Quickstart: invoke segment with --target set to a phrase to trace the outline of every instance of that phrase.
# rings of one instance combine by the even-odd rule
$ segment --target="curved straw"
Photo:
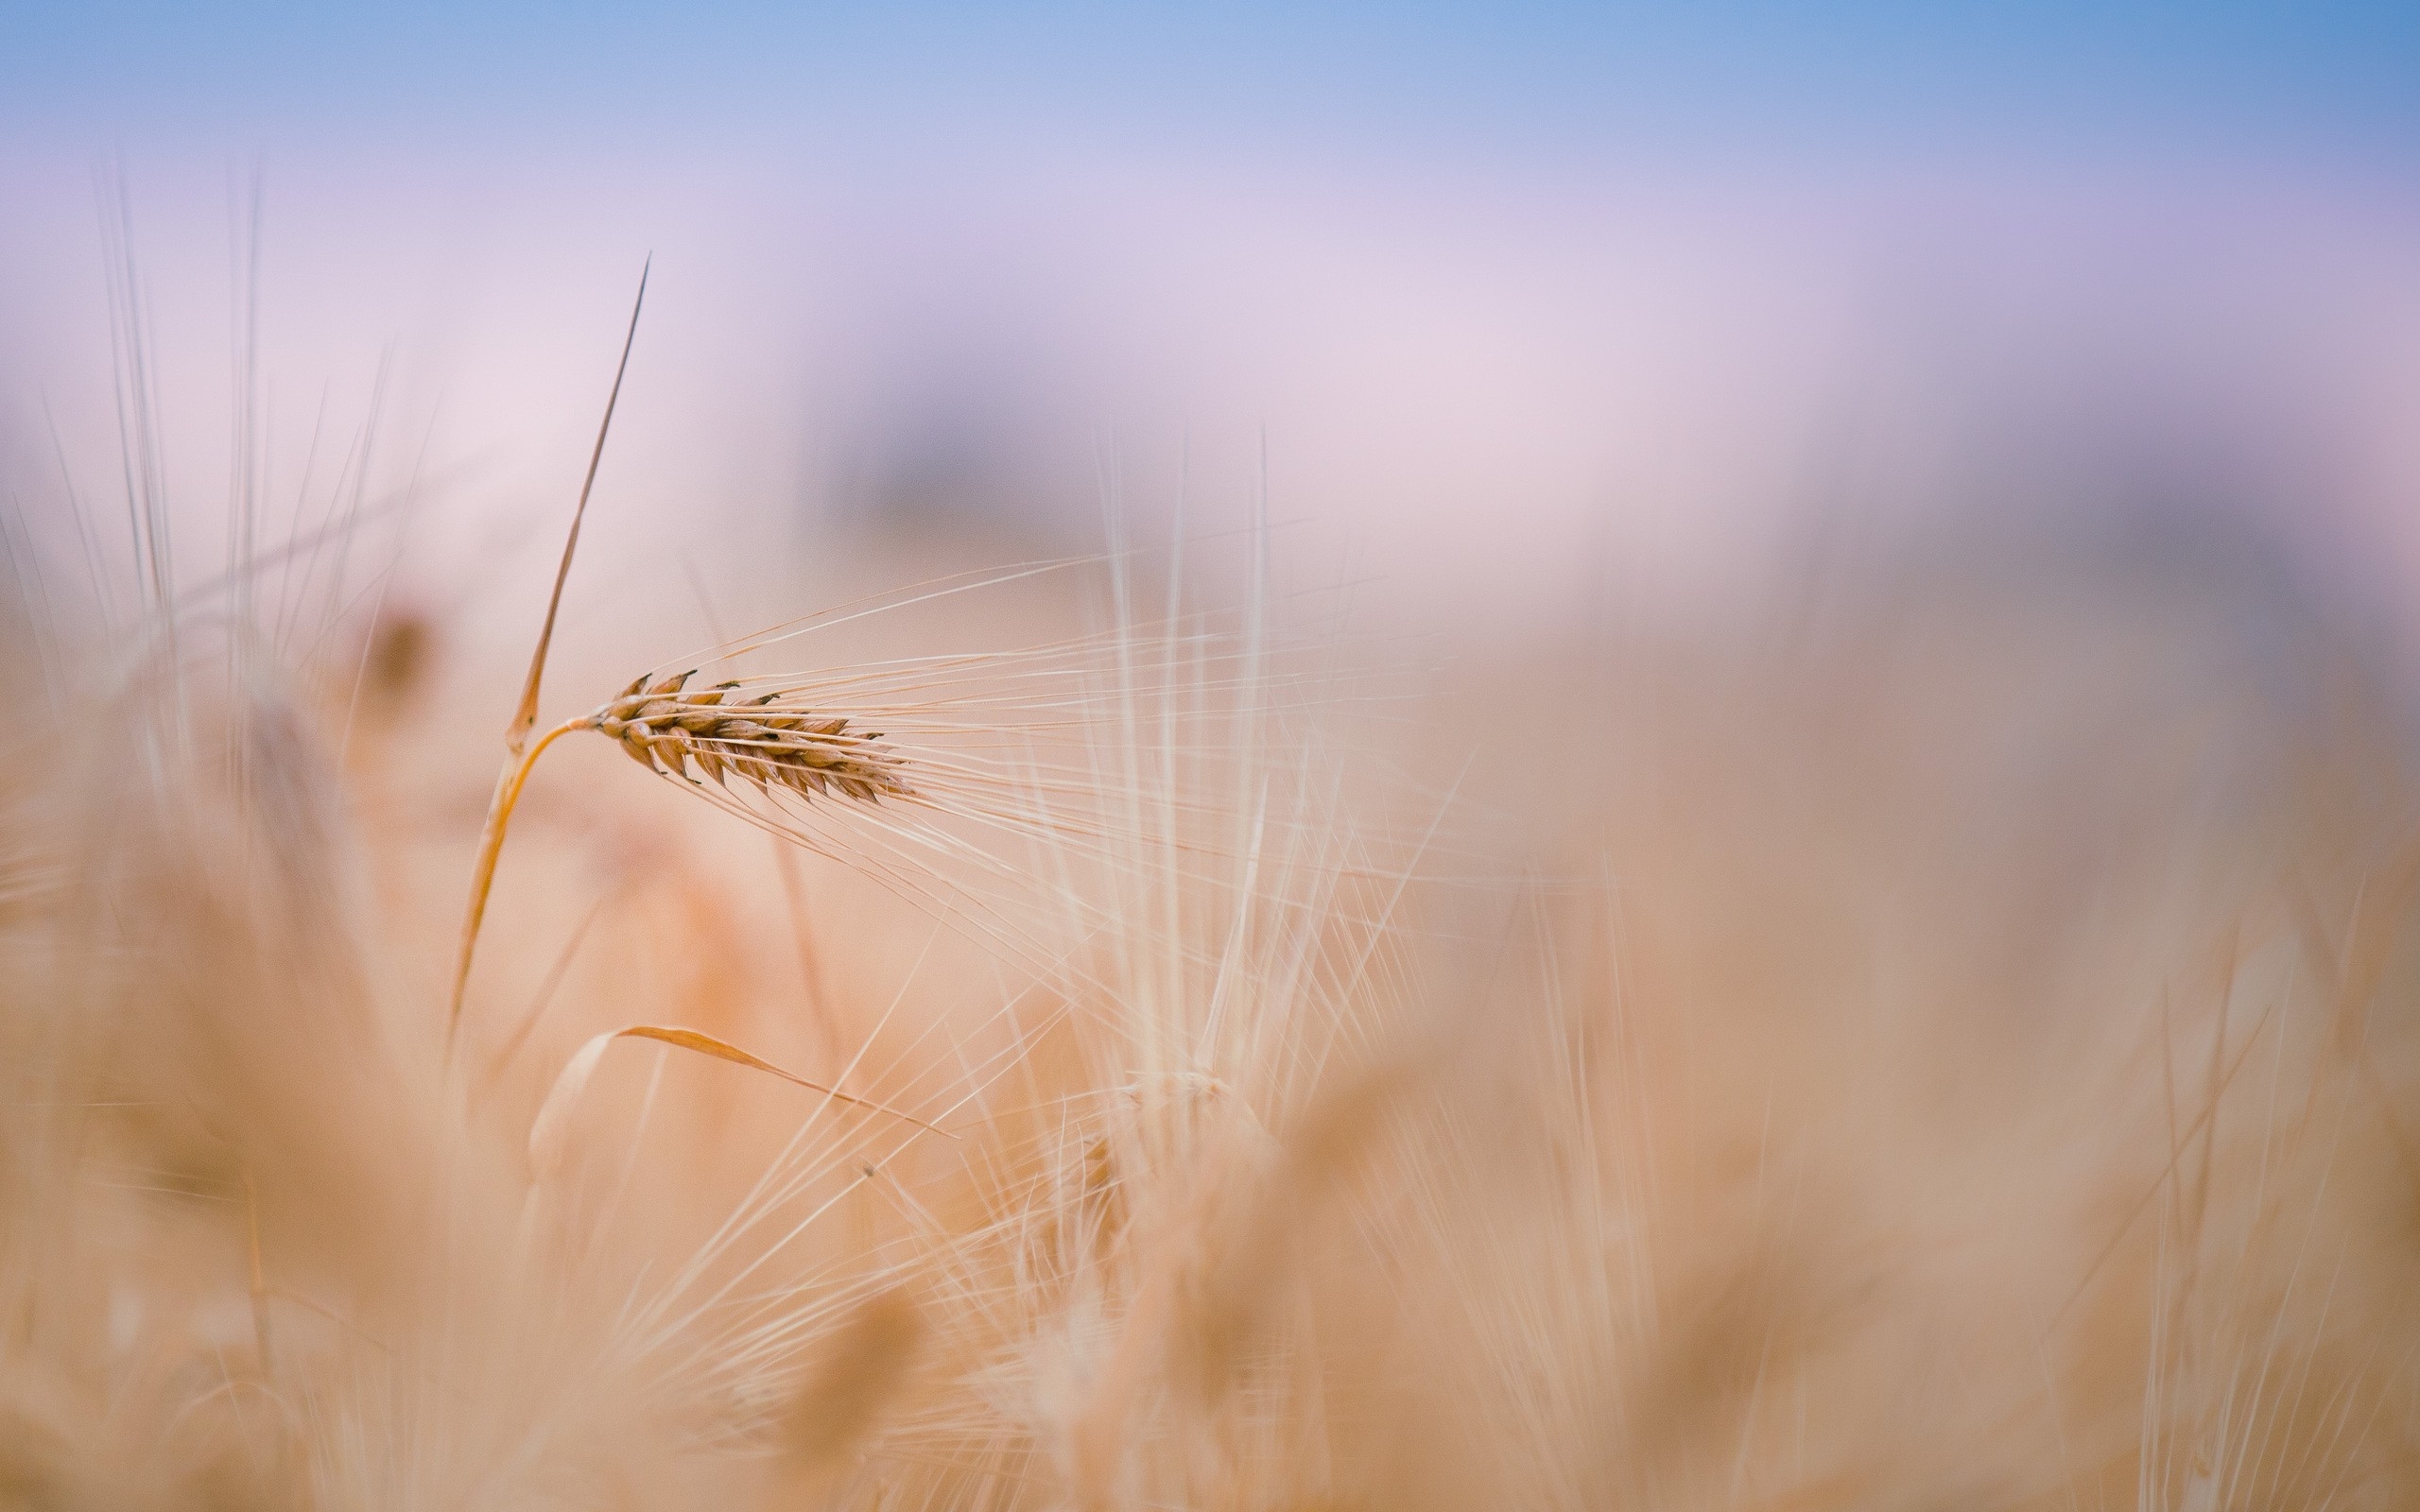
[[[539,756],[560,736],[590,726],[591,720],[585,716],[555,727],[504,769],[488,811],[474,872],[451,995],[445,1044],[449,1061],[460,1021],[474,952],[510,814]]]
[[[508,761],[491,800],[476,858],[448,1013],[444,1053],[450,1064],[463,1006],[467,981],[490,888],[510,812],[539,754],[560,735],[588,723],[583,718],[558,728],[523,752],[536,721],[541,684],[562,594],[632,349],[652,256],[644,266],[621,356],[572,521],[519,706],[507,732]]]

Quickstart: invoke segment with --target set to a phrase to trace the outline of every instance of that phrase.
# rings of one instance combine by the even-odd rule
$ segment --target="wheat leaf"
[[[956,1138],[938,1126],[883,1104],[847,1094],[798,1075],[730,1043],[701,1032],[675,1026],[635,1025],[598,1034],[586,1041],[559,1073],[532,1124],[527,1143],[532,1169],[542,1177],[550,1176],[563,1159],[563,1127],[572,1108],[610,1046],[617,1040],[632,1039],[652,1040],[763,1072],[841,1102],[881,1112],[946,1137]]]

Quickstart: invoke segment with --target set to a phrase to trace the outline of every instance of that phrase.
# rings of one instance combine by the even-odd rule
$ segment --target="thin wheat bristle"
[[[900,754],[881,742],[881,732],[851,731],[849,719],[795,703],[795,692],[778,690],[735,702],[741,684],[731,680],[701,691],[683,692],[691,671],[648,683],[642,676],[590,718],[588,725],[618,742],[633,760],[654,771],[694,782],[688,764],[721,786],[735,775],[764,792],[780,786],[810,799],[831,794],[866,804],[913,796]]]

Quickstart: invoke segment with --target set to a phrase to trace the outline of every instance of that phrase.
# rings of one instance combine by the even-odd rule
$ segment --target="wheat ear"
[[[614,738],[635,761],[652,770],[690,780],[688,763],[719,784],[735,775],[765,792],[778,785],[809,799],[830,794],[865,803],[913,796],[899,754],[881,743],[880,732],[851,731],[849,719],[790,702],[793,693],[779,690],[744,699],[736,680],[694,693],[682,691],[693,672],[683,672],[648,685],[644,675],[581,724]]]
[[[784,787],[805,799],[832,797],[870,804],[914,796],[903,758],[875,733],[851,730],[849,718],[798,706],[789,692],[776,691],[741,700],[739,682],[725,682],[704,691],[683,692],[690,672],[649,682],[644,675],[599,710],[552,728],[506,767],[490,806],[475,863],[454,988],[454,1022],[458,1023],[468,972],[510,816],[539,757],[557,738],[589,729],[609,736],[649,770],[695,782],[689,764],[720,785],[736,776],[764,792]]]

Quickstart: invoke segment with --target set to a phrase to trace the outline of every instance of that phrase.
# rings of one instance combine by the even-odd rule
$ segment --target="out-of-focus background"
[[[2394,7],[2066,5],[2004,9],[1859,1],[1827,6],[506,6],[35,5],[13,11],[0,68],[0,462],[22,516],[67,555],[70,487],[95,521],[123,513],[122,419],[151,404],[184,582],[223,565],[233,501],[248,497],[261,536],[391,498],[399,591],[424,593],[458,630],[519,643],[585,455],[641,260],[655,257],[648,313],[569,621],[605,632],[634,593],[693,606],[683,577],[797,570],[879,539],[974,563],[1093,548],[1108,507],[1133,534],[1240,526],[1265,479],[1282,575],[1371,583],[1364,598],[1428,627],[1521,635],[1579,615],[1702,616],[1861,536],[2086,513],[2128,520],[2204,516],[2290,541],[2330,589],[2420,584],[2420,16]]]
[[[1466,6],[185,6],[95,3],[0,14],[0,1508],[898,1507],[2403,1508],[2420,1503],[2415,1095],[2420,1076],[2420,10],[2226,4]],[[648,300],[547,668],[545,723],[648,689],[565,735],[526,787],[490,784],[647,259]],[[739,710],[703,644],[949,573],[1137,549],[835,624],[732,663],[777,701]],[[731,814],[752,773],[800,801]]]

